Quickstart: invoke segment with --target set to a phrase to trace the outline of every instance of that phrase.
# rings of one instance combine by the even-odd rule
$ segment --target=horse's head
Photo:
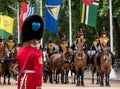
[[[83,49],[83,44],[80,42],[78,42],[78,44],[76,46],[77,49],[76,50],[77,56],[81,56],[82,57],[84,52]]]
[[[108,55],[110,52],[110,47],[106,46],[103,46],[102,50],[103,52],[103,54]]]
[[[72,57],[73,53],[73,50],[71,48],[67,48],[66,53],[65,51],[65,55],[69,58],[68,59]]]

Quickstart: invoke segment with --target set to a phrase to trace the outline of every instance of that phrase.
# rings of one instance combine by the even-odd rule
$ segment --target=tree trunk
[[[114,37],[115,42],[114,40],[115,46],[115,56],[117,59],[120,58],[120,29],[118,21],[118,18],[114,17],[116,18],[113,18],[114,34],[116,35],[114,35],[115,39]]]

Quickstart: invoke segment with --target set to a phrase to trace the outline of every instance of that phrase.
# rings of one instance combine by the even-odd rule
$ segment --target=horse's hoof
[[[60,82],[56,81],[56,85],[57,84]]]
[[[3,84],[4,85],[6,85],[5,81]]]
[[[100,87],[104,87],[104,84],[100,84]]]
[[[76,86],[80,86],[79,82],[78,84],[77,82]]]
[[[110,87],[110,84],[106,84],[107,87]]]
[[[81,84],[82,87],[85,87],[85,84]]]
[[[8,83],[8,85],[11,85],[11,83]]]
[[[100,84],[98,81],[96,84]]]

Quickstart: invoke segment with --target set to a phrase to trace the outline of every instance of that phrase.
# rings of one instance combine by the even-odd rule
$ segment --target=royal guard
[[[37,43],[36,46],[37,49],[42,49],[42,47],[40,41],[37,40],[36,43]]]
[[[1,50],[4,46],[3,40],[0,36],[0,48]]]
[[[13,36],[9,36],[7,44],[8,46],[9,51],[10,51],[14,48],[15,44],[13,41]]]
[[[65,37],[62,37],[61,40],[62,43],[60,45],[60,52],[65,53],[68,47],[68,43],[65,41]]]
[[[101,32],[101,37],[99,38],[102,49],[105,45],[106,46],[110,47],[110,41],[108,37],[107,38],[107,33],[104,27],[103,26],[102,34]],[[115,67],[114,62],[115,64],[114,55],[110,50],[110,53],[112,57],[112,67]]]
[[[53,54],[55,49],[55,45],[51,39],[48,44],[47,51],[49,53],[49,57]]]
[[[28,17],[27,17],[24,22],[22,27],[22,31],[21,38],[22,42],[26,42],[26,45],[22,47],[19,51],[17,55],[17,58],[18,62],[17,60],[18,67],[20,70],[18,78],[18,89],[41,89],[42,87],[42,51],[37,49],[36,46],[36,40],[40,40],[42,38],[44,30],[44,23],[42,17],[41,17],[38,15],[32,15]]]

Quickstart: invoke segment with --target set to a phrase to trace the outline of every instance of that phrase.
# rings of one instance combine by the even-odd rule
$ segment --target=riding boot
[[[87,57],[87,67],[90,67],[90,58],[86,50],[84,50],[85,53]]]

